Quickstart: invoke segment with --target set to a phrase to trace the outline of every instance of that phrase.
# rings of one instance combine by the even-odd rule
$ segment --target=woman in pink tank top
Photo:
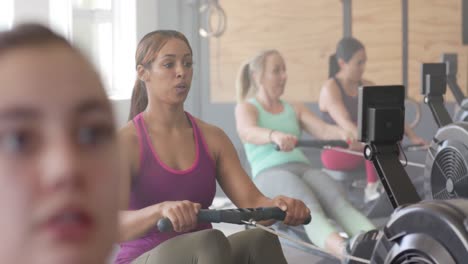
[[[264,207],[277,206],[286,211],[287,216],[284,222],[291,225],[297,225],[303,222],[311,212],[301,201],[282,196],[271,199],[264,196],[255,186],[242,168],[232,143],[222,130],[193,117],[184,110],[184,102],[190,89],[193,72],[192,50],[185,36],[179,32],[167,30],[159,30],[147,34],[140,42],[137,48],[136,61],[137,78],[132,96],[130,120],[120,133],[122,143],[129,162],[128,175],[122,181],[122,191],[129,202],[122,209],[120,216],[120,233],[121,247],[115,263],[286,263],[277,239],[263,232],[253,231],[244,231],[239,234],[226,238],[218,231],[212,231],[210,225],[197,223],[196,216],[199,210],[210,206],[214,197],[217,181],[234,204],[239,207]],[[163,217],[170,218],[176,232],[161,233],[156,230],[155,224]]]

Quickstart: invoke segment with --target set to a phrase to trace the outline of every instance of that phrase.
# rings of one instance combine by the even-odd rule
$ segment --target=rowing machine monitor
[[[455,98],[460,108],[459,110],[455,112],[453,120],[456,122],[468,122],[468,100],[465,96],[460,87],[457,80],[458,64],[458,55],[455,53],[443,53],[442,56],[442,60],[446,65],[447,84]]]
[[[411,181],[399,160],[399,142],[402,140],[404,132],[404,118],[405,110],[404,105],[405,95],[404,86],[398,85],[392,86],[367,86],[359,88],[358,119],[358,136],[360,141],[366,143],[364,150],[364,157],[373,162],[383,186],[394,209],[401,205],[416,203],[421,200]]]
[[[421,93],[425,96],[424,101],[429,107],[439,128],[452,123],[452,119],[449,114],[445,107],[443,97],[446,92],[447,81],[446,70],[446,63],[423,63],[421,71]]]

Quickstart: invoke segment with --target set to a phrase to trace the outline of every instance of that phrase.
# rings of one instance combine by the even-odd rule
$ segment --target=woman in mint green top
[[[275,196],[279,193],[300,199],[306,203],[312,213],[312,222],[304,228],[312,242],[336,255],[340,255],[344,249],[345,240],[339,235],[334,225],[329,222],[329,218],[333,218],[349,235],[354,236],[360,232],[374,229],[372,223],[349,203],[339,186],[330,177],[320,170],[313,168],[301,150],[295,147],[302,130],[320,139],[334,139],[353,140],[352,134],[334,125],[327,124],[317,117],[302,104],[296,103],[289,103],[281,99],[287,79],[285,61],[277,50],[267,50],[260,53],[241,67],[237,81],[238,102],[235,112],[237,131],[244,144],[246,155],[252,169],[255,184],[267,196]],[[272,143],[278,145],[281,151],[276,151]]]
[[[244,145],[248,161],[250,162],[252,170],[252,176],[254,177],[261,171],[274,166],[292,162],[297,162],[309,164],[309,161],[300,149],[295,148],[290,151],[276,151],[273,146],[273,144],[261,144],[261,145],[245,142]],[[252,98],[247,101],[254,106],[258,114],[257,122],[257,126],[269,129],[272,131],[280,131],[294,136],[299,139],[301,132],[301,128],[299,122],[297,122],[296,113],[292,105],[282,101],[283,111],[277,114],[273,114],[263,109],[263,108],[256,98]]]

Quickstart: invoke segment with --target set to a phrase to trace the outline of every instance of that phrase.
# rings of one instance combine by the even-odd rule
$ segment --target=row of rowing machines
[[[453,123],[443,104],[443,97],[447,86],[446,64],[424,64],[422,70],[422,90],[425,96],[425,102],[429,105],[439,128],[428,150],[425,172],[425,200],[421,199],[406,172],[400,160],[401,148],[399,144],[404,135],[405,95],[404,86],[385,86],[361,87],[359,91],[359,116],[358,120],[359,140],[365,144],[363,156],[373,162],[386,193],[394,211],[383,229],[364,233],[354,240],[351,246],[351,255],[348,263],[399,264],[419,263],[440,264],[465,263],[468,258],[468,200],[462,199],[468,196],[468,172],[467,168],[468,154],[468,123],[460,122]],[[236,224],[248,224],[263,227],[256,222],[270,219],[283,220],[286,214],[278,208],[254,208],[246,209],[241,208],[228,210],[201,210],[198,217],[199,221],[216,222],[226,222]],[[171,225],[169,219],[161,219],[158,223],[158,228],[162,231],[171,231]],[[335,142],[328,142],[328,146],[333,145],[342,144]]]

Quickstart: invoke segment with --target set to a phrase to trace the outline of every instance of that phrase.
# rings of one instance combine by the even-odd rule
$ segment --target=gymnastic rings
[[[409,105],[413,105],[413,106],[415,110],[415,116],[412,122],[408,122],[411,129],[413,129],[418,125],[421,120],[421,107],[419,103],[413,99],[410,98],[406,98],[405,103],[405,108],[408,108]]]
[[[227,18],[224,9],[220,5],[218,0],[208,0],[208,2],[200,7],[200,13],[202,17],[202,25],[204,21],[205,28],[201,25],[199,30],[199,34],[203,37],[207,38],[208,37],[214,37],[218,38],[225,32],[227,24]],[[217,18],[217,27],[213,29],[212,26],[212,19],[215,15]]]

